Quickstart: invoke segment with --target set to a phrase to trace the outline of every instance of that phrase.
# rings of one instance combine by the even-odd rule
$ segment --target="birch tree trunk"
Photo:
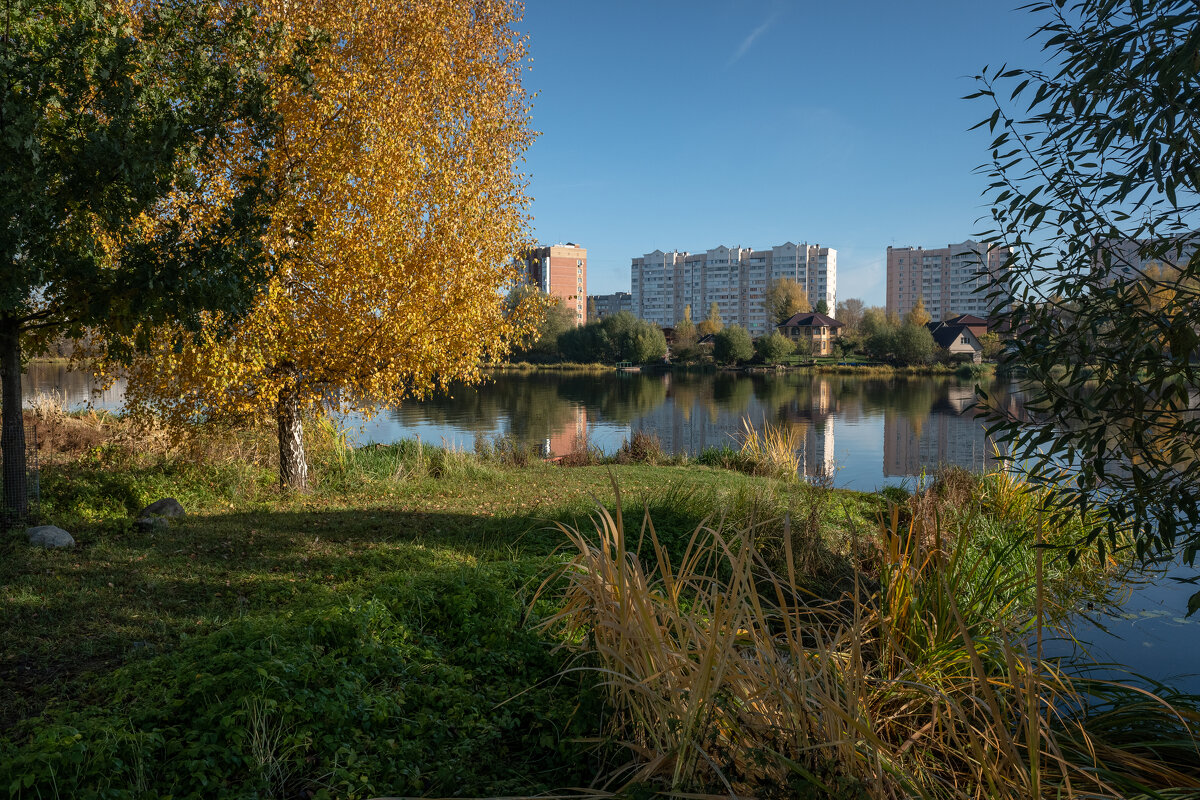
[[[281,490],[305,491],[308,487],[307,482],[308,476],[304,448],[302,423],[297,392],[293,389],[280,391],[277,406],[277,414],[280,464],[279,473]]]
[[[21,371],[20,322],[14,318],[0,318],[0,383],[2,387],[2,429],[0,433],[0,458],[2,462],[3,500],[0,504],[0,524],[17,523],[28,513],[28,480],[26,468],[26,445],[23,425]]]

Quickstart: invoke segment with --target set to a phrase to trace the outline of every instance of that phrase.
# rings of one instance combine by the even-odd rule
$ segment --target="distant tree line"
[[[542,311],[536,330],[526,341],[514,349],[512,358],[539,363],[550,363],[564,361],[611,363],[627,362],[643,364],[661,360],[667,355],[667,342],[662,329],[625,311],[580,326],[576,325],[575,313],[560,300],[543,294],[533,287],[522,287],[509,294],[508,303],[509,309],[515,309],[532,299],[541,305]]]
[[[509,296],[512,307],[530,295],[540,295],[544,310],[536,333],[513,354],[515,358],[540,363],[567,361],[613,363],[626,361],[642,364],[664,359],[669,350],[661,328],[626,311],[577,328],[573,310],[529,286]],[[937,345],[927,324],[932,320],[921,299],[905,317],[887,313],[883,307],[867,307],[860,298],[850,298],[838,303],[833,317],[843,324],[833,350],[834,357],[861,356],[899,366],[915,366],[949,360],[949,354]],[[704,319],[695,324],[690,306],[685,308],[683,318],[676,323],[669,356],[672,363],[731,365],[754,363],[773,365],[811,356],[811,343],[805,339],[795,341],[776,330],[755,339],[739,324],[724,325],[716,302],[711,304]],[[783,278],[769,285],[763,306],[777,325],[811,308],[800,285]],[[994,334],[986,334],[982,339],[985,358],[995,358],[1003,347]]]

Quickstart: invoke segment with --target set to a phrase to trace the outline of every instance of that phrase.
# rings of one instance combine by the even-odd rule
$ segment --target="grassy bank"
[[[569,362],[533,363],[525,361],[520,362],[491,364],[484,365],[485,371],[502,372],[583,372],[592,373],[613,372],[617,370],[615,365],[592,362],[587,363]]]
[[[498,446],[473,454],[409,444],[353,450],[324,426],[310,426],[314,490],[305,496],[278,496],[266,436],[211,437],[180,445],[101,414],[58,419],[54,456],[44,459],[42,515],[77,536],[73,551],[38,551],[13,534],[3,541],[0,683],[0,783],[18,797],[232,797],[521,796],[587,786],[644,796],[659,790],[818,797],[997,796],[988,780],[1011,780],[1029,754],[1070,743],[1038,707],[1018,635],[1035,617],[1036,552],[1029,545],[1032,498],[1008,481],[947,472],[929,492],[899,502],[773,477],[789,473],[787,434],[769,431],[739,451],[666,466],[650,442],[633,442],[610,465],[582,455],[554,466]],[[1180,720],[1139,706],[1133,717],[1107,717],[1120,739],[1121,792],[1135,779],[1160,787],[1192,781]],[[1104,571],[1052,557],[1044,565],[1044,614],[1074,602]],[[165,495],[178,498],[190,513],[164,531],[139,531],[130,520],[142,506]],[[811,683],[757,680],[786,663],[813,663]],[[1146,776],[1143,731],[1152,723],[1161,773]],[[623,629],[624,641],[659,641],[659,654],[602,646]],[[798,709],[816,703],[828,712],[798,739]],[[970,734],[994,715],[982,741],[1001,756],[970,751]],[[1045,725],[1023,739],[1010,734],[1023,718]],[[596,549],[615,556],[608,571],[596,568]],[[745,679],[768,692],[749,703]],[[777,648],[780,661],[744,661]],[[731,669],[714,672],[707,651]]]
[[[943,376],[954,375],[966,378],[978,377],[995,373],[995,365],[990,363],[980,364],[940,364],[897,366],[874,363],[852,364],[840,364],[832,361],[824,363],[819,362],[800,366],[796,368],[822,374],[834,374],[855,375],[867,377],[880,376]]]

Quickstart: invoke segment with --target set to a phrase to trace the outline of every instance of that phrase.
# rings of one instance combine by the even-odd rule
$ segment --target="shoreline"
[[[874,377],[893,376],[973,378],[997,374],[996,363],[986,362],[982,364],[899,366],[880,363],[813,363],[797,364],[724,366],[711,363],[659,363],[643,364],[623,371],[646,374],[658,374],[672,372],[721,372],[751,375],[799,373],[854,375]],[[614,364],[569,362],[538,364],[527,362],[482,365],[481,369],[486,372],[529,373],[548,372],[615,373],[623,370]]]

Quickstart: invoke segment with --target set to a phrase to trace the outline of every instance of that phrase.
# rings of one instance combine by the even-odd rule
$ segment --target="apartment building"
[[[767,286],[773,280],[786,277],[796,281],[804,288],[814,309],[823,298],[831,310],[836,304],[836,250],[818,245],[787,243],[763,250],[722,246],[699,253],[657,250],[631,260],[631,308],[635,315],[664,327],[671,327],[683,318],[685,309],[690,306],[693,320],[698,322],[707,316],[712,302],[717,304],[723,323],[745,326],[753,336],[762,336],[774,327],[762,304]]]
[[[933,320],[943,320],[956,315],[968,314],[986,318],[992,310],[986,298],[990,281],[1007,279],[1006,261],[1009,255],[1008,248],[990,247],[971,240],[958,244],[951,244],[944,248],[930,249],[919,247],[887,247],[887,289],[886,310],[902,316],[909,313],[919,297]]]
[[[587,249],[575,243],[533,247],[523,253],[519,260],[531,284],[536,286],[543,292],[559,299],[575,312],[576,323],[581,326],[586,322],[587,272]]]
[[[624,311],[632,311],[632,295],[627,292],[617,292],[612,294],[598,295],[591,295],[587,296],[590,312],[588,321],[600,320]]]

